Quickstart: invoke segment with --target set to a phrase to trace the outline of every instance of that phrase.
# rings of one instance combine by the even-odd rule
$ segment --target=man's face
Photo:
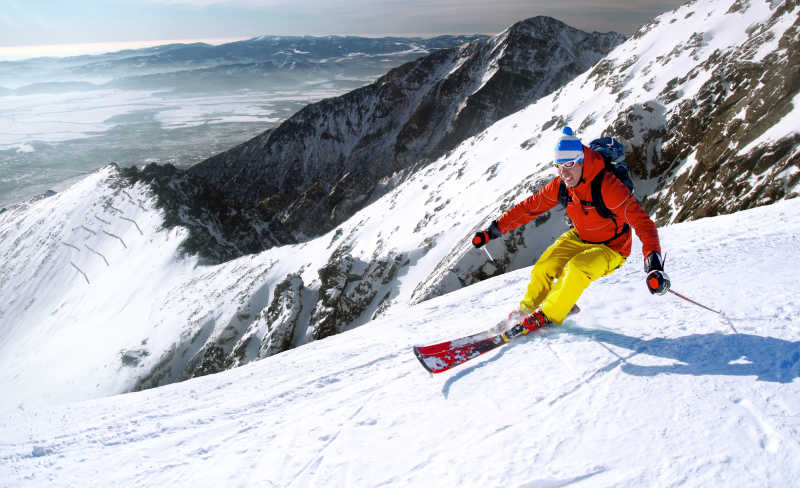
[[[566,185],[566,186],[571,188],[577,185],[581,179],[582,175],[583,166],[583,162],[576,162],[573,166],[569,168],[563,165],[558,167],[558,173],[562,180]]]

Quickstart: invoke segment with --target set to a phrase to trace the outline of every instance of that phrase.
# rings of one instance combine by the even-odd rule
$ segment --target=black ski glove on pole
[[[472,241],[472,243],[476,248],[480,248],[491,240],[502,236],[502,232],[500,230],[497,221],[493,221],[487,229],[483,231],[476,233]]]
[[[651,252],[645,259],[644,268],[646,275],[646,283],[649,291],[653,294],[664,295],[669,289],[671,284],[668,276],[663,270],[663,265],[664,263],[660,254],[656,252]]]

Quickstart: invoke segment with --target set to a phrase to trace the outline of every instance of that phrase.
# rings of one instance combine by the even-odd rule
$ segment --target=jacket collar
[[[605,163],[600,154],[584,146],[584,158],[582,178],[579,184],[587,183],[593,180],[605,167]]]

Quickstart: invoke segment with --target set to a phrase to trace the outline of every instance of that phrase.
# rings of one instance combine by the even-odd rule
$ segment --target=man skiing
[[[533,195],[519,203],[495,221],[484,231],[476,233],[472,242],[476,248],[536,218],[560,203],[566,203],[566,213],[574,227],[562,235],[540,256],[533,269],[530,283],[517,311],[511,313],[509,318],[523,325],[526,333],[553,323],[560,325],[575,305],[582,292],[594,281],[611,273],[624,264],[631,251],[632,227],[641,241],[648,289],[654,294],[665,294],[671,284],[664,271],[658,234],[654,223],[629,190],[607,167],[602,155],[583,145],[569,127],[565,127],[555,149],[554,163],[558,170],[558,176]]]

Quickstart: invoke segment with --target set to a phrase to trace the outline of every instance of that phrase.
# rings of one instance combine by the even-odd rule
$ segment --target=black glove
[[[493,221],[487,229],[483,231],[476,233],[472,241],[472,243],[476,248],[480,248],[491,240],[502,236],[502,233],[499,228],[497,221]]]
[[[660,254],[656,252],[652,252],[645,258],[644,265],[644,269],[647,274],[646,279],[646,283],[649,291],[653,294],[664,295],[669,289],[671,284],[668,276],[663,270],[663,265],[664,263]]]
[[[662,295],[668,292],[671,284],[668,275],[662,271],[654,270],[647,274],[646,282],[649,290],[652,294]]]

